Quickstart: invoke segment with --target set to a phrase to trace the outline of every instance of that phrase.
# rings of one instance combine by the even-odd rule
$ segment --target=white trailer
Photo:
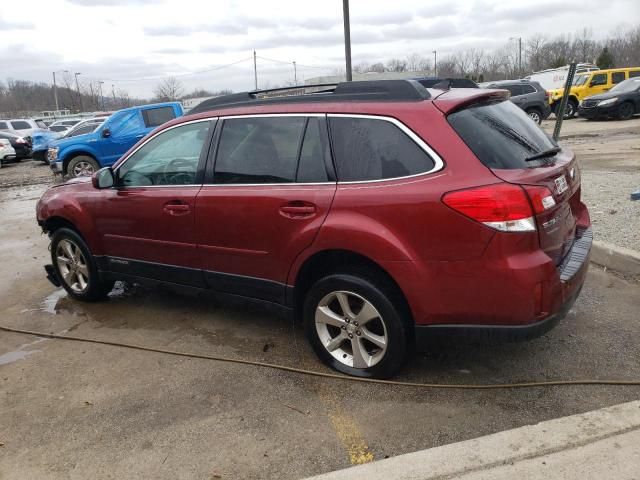
[[[535,72],[525,78],[529,80],[538,82],[546,90],[552,90],[564,87],[569,67],[568,65],[562,67]],[[599,70],[599,67],[593,64],[583,63],[579,63],[575,74]]]

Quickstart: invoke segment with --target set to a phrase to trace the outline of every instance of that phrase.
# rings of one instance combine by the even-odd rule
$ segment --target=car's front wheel
[[[364,377],[387,378],[395,374],[401,367],[408,353],[408,330],[404,310],[383,282],[379,282],[357,274],[341,273],[327,276],[315,283],[308,292],[304,301],[303,314],[307,336],[315,352],[328,365],[337,370],[350,375]]]
[[[97,161],[91,157],[82,155],[73,158],[70,161],[67,168],[67,172],[70,177],[90,176],[97,171],[100,167]]]
[[[634,107],[632,103],[628,102],[624,102],[618,107],[617,112],[617,118],[621,120],[627,120],[632,118],[634,114]]]
[[[51,245],[51,254],[53,266],[62,285],[71,297],[80,300],[90,302],[102,299],[113,289],[114,281],[105,281],[100,278],[96,262],[87,245],[79,234],[69,228],[60,228],[53,235]]]

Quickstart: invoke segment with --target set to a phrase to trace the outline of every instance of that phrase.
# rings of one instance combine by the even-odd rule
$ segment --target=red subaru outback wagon
[[[581,201],[580,174],[574,155],[554,142],[509,99],[507,91],[475,89],[428,90],[412,80],[342,83],[316,92],[270,98],[258,92],[231,95],[202,102],[190,115],[164,124],[132,148],[112,167],[49,189],[37,204],[37,221],[51,237],[52,265],[46,266],[50,278],[77,300],[96,301],[106,296],[117,279],[156,284],[161,283],[259,300],[283,306],[302,318],[311,345],[323,362],[340,371],[356,376],[388,377],[397,372],[413,346],[420,347],[437,335],[516,340],[540,336],[561,320],[578,296],[587,272],[592,236],[588,211]]]

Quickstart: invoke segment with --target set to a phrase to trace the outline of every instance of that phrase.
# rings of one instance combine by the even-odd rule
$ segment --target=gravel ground
[[[48,165],[38,161],[28,160],[22,160],[22,162],[3,164],[0,170],[0,188],[17,187],[42,184],[50,184],[56,181]]]
[[[629,121],[589,121],[582,119],[575,119],[564,122],[560,139],[560,143],[569,147],[575,152],[580,165],[582,177],[582,199],[589,206],[595,239],[635,250],[640,250],[640,201],[629,200],[631,192],[640,190],[640,117]],[[554,121],[547,121],[542,125],[547,131],[552,132]]]

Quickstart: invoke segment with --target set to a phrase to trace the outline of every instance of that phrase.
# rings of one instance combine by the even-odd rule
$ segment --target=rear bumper
[[[437,339],[452,338],[495,343],[524,341],[539,337],[554,328],[567,314],[579,296],[587,274],[593,237],[591,228],[586,228],[581,233],[580,237],[576,239],[570,251],[562,262],[557,268],[557,274],[559,278],[560,288],[555,290],[553,294],[562,298],[556,303],[558,306],[553,313],[541,319],[536,319],[530,323],[509,325],[452,324],[415,325],[414,333],[417,350],[426,350],[430,343]]]

